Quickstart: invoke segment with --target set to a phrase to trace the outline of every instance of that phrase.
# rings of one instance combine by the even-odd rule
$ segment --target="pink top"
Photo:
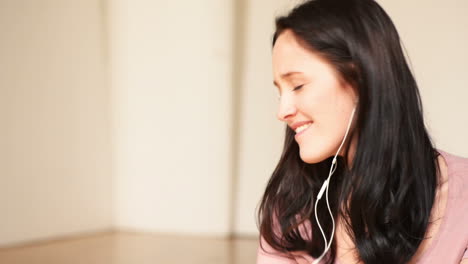
[[[448,197],[445,212],[438,230],[434,238],[417,262],[419,264],[431,264],[435,263],[454,264],[459,264],[464,259],[468,259],[468,201],[468,163],[468,159],[437,149],[445,160],[448,168]],[[263,251],[258,245],[257,256],[257,264],[309,264],[315,260],[304,252],[291,252],[294,257],[288,257],[275,250],[261,237],[263,247],[268,251]],[[306,227],[301,226],[300,230],[303,238],[310,239],[310,222]],[[340,264],[339,260],[334,264]],[[306,235],[303,233],[307,231]]]

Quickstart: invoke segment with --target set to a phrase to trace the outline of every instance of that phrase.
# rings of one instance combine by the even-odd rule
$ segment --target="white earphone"
[[[356,108],[356,105],[352,112],[348,125],[345,135],[341,144],[333,159],[328,178],[324,182],[317,196],[315,204],[315,218],[319,227],[325,242],[325,247],[324,252],[311,264],[318,264],[325,255],[329,249],[333,240],[335,229],[335,224],[332,212],[330,208],[328,197],[328,191],[329,183],[330,179],[336,168],[336,158],[342,147],[345,141],[352,122],[353,118]],[[329,242],[321,226],[317,216],[317,207],[318,203],[322,196],[325,191],[326,197],[327,207],[332,220],[332,233]],[[357,100],[354,102],[357,104]]]

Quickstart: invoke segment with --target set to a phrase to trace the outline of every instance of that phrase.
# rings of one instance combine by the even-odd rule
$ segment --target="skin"
[[[318,163],[336,154],[345,134],[357,97],[351,86],[341,81],[338,74],[328,62],[315,53],[301,45],[291,30],[285,30],[278,38],[273,48],[272,59],[274,82],[280,95],[279,100],[279,108],[277,114],[278,119],[290,125],[300,121],[310,121],[314,123],[296,139],[300,147],[300,155],[302,160],[307,163]],[[352,140],[349,163],[352,159],[356,143],[356,136]],[[344,147],[342,147],[339,155],[343,156]],[[301,88],[294,90],[297,86],[302,86]],[[358,115],[355,113],[354,118]],[[349,136],[346,140],[350,140]]]
[[[274,83],[280,95],[277,116],[279,120],[289,125],[301,121],[313,121],[312,125],[296,140],[300,148],[300,156],[303,161],[310,164],[321,162],[327,158],[335,155],[344,137],[357,97],[351,86],[341,81],[338,74],[330,64],[316,53],[304,47],[300,43],[291,30],[285,30],[278,38],[273,48],[272,57]],[[431,237],[435,236],[439,228],[441,220],[444,215],[447,201],[448,187],[447,180],[447,165],[443,157],[438,156],[441,171],[440,184],[437,188],[434,206],[431,211],[430,224],[426,233],[429,238],[423,241],[413,258],[409,263],[414,264],[432,242]],[[340,264],[359,263],[353,242],[344,229],[340,220],[338,218],[335,241],[337,248],[337,256]],[[352,161],[355,151],[358,133],[355,133],[355,138],[345,140],[351,140],[350,153],[348,164],[352,166]],[[299,89],[293,90],[300,85],[304,85]],[[343,156],[343,147],[339,155]],[[466,260],[461,264],[468,264]]]

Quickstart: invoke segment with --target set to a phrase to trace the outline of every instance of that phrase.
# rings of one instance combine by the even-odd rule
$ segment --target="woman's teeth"
[[[299,133],[310,126],[312,124],[310,123],[303,125],[297,128],[296,128],[295,132],[296,130],[296,133]]]

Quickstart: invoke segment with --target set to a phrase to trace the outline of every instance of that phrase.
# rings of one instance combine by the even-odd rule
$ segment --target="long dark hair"
[[[276,30],[273,37],[273,46],[283,30],[291,30],[306,48],[320,55],[331,63],[341,77],[356,89],[359,99],[356,111],[355,128],[350,134],[350,139],[357,132],[357,146],[351,166],[347,165],[349,145],[345,145],[345,155],[338,157],[338,165],[330,183],[329,200],[335,219],[341,219],[347,232],[355,244],[360,260],[367,264],[395,264],[408,262],[415,253],[425,236],[440,174],[437,158],[440,154],[434,146],[425,126],[422,105],[417,84],[405,58],[396,28],[387,13],[373,0],[317,0],[303,2],[287,14],[276,19]],[[295,132],[287,126],[282,155],[268,182],[258,210],[257,221],[261,237],[275,249],[287,254],[293,251],[304,251],[316,259],[323,251],[325,244],[316,222],[313,208],[317,194],[330,169],[332,157],[315,164],[308,164],[302,161],[299,155],[299,147],[294,138]],[[320,222],[329,238],[332,228],[331,221],[325,202],[320,202],[318,208]],[[310,223],[312,240],[301,236],[300,226]],[[333,244],[326,258],[328,263],[332,263],[336,256],[336,243]]]

